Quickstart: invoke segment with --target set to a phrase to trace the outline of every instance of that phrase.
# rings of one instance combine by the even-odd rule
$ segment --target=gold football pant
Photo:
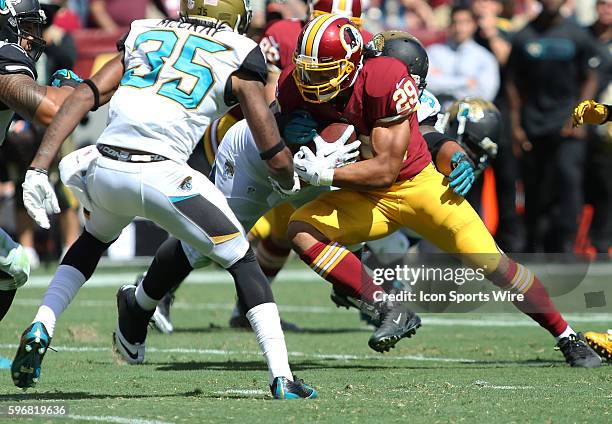
[[[416,176],[410,180],[399,182],[387,189],[360,192],[344,189],[325,193],[298,209],[291,217],[290,221],[300,221],[310,224],[330,240],[345,245],[381,238],[392,233],[402,227],[410,228],[446,252],[454,254],[461,254],[461,258],[471,266],[484,268],[486,273],[494,271],[498,266],[501,256],[493,238],[478,215],[467,201],[449,189],[447,179],[430,164]]]

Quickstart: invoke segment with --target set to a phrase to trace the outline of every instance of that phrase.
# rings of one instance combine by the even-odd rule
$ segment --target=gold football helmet
[[[247,32],[251,19],[252,11],[250,5],[250,0],[181,0],[180,7],[180,14],[182,18],[189,22],[200,23],[225,23],[232,27],[234,31],[243,34]]]

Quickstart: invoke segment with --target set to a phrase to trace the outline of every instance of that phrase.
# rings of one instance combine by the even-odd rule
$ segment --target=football
[[[349,125],[345,123],[332,123],[319,131],[319,134],[323,140],[329,143],[333,143],[339,139]],[[316,154],[316,147],[314,142],[309,142],[308,147]],[[353,132],[350,137],[347,143],[352,142],[356,140],[357,136],[355,132]]]

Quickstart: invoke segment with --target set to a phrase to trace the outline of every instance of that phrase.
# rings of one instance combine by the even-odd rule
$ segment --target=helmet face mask
[[[214,26],[224,23],[230,26],[236,32],[240,34],[246,33],[251,22],[252,12],[249,0],[181,0],[180,7],[180,16],[184,21],[196,24]]]
[[[326,14],[312,20],[304,28],[298,40],[297,48],[293,58],[295,69],[293,73],[294,80],[304,100],[313,103],[320,103],[327,102],[335,97],[343,90],[350,88],[354,83],[362,64],[363,41],[359,30],[346,18],[330,14]]]
[[[43,38],[43,27],[46,22],[46,17],[37,0],[22,0],[18,1],[10,0],[4,0],[0,5],[4,4],[4,8],[0,7],[1,23],[2,27],[1,32],[3,41],[18,44],[23,48],[34,61],[38,60],[44,51],[46,44]]]

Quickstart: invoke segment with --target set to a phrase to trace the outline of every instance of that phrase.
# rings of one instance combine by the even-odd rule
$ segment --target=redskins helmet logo
[[[361,35],[359,31],[352,25],[344,24],[340,29],[340,41],[347,53],[347,58],[352,56],[355,53],[359,51],[363,48],[363,40]]]

